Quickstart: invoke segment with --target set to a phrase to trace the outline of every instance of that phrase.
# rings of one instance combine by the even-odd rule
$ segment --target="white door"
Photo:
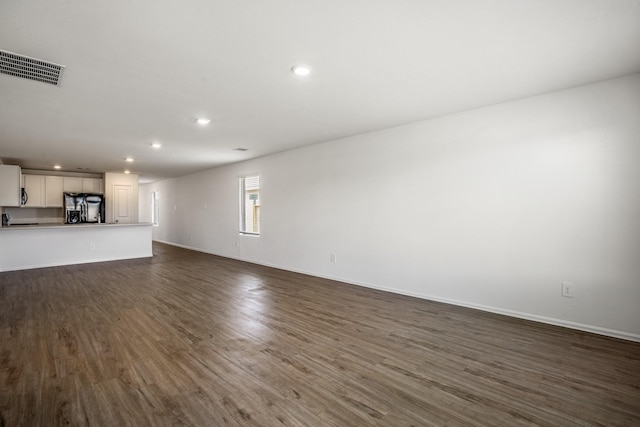
[[[114,189],[113,194],[113,199],[114,201],[113,206],[114,210],[113,214],[114,222],[119,223],[133,223],[132,189],[132,185],[122,185],[118,184],[113,186]]]

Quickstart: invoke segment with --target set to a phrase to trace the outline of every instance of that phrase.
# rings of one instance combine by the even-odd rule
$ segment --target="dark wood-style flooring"
[[[640,344],[407,297],[245,263],[155,243],[154,258],[0,273],[0,426],[54,426],[58,425],[133,426],[194,425],[319,426],[540,425],[559,426],[582,425],[640,425]]]

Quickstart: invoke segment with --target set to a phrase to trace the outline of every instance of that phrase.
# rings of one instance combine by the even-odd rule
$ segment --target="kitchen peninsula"
[[[107,173],[101,174],[47,171],[22,169],[16,165],[0,165],[1,176],[0,211],[3,215],[3,225],[0,229],[0,272],[7,271],[147,257],[152,257],[152,242],[151,223],[138,223],[138,176],[134,174]],[[89,218],[82,212],[91,212],[90,206],[83,204],[81,196],[91,196],[94,204],[98,196],[105,203]]]
[[[151,223],[124,223],[120,224],[81,224],[71,225],[59,224],[28,226],[24,225],[0,226],[0,272],[7,271],[66,265],[148,257],[152,257],[152,246]]]

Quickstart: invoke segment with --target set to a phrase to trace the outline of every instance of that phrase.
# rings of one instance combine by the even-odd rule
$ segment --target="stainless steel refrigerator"
[[[95,193],[64,193],[65,217],[65,224],[93,223],[104,223],[105,211],[104,195]]]

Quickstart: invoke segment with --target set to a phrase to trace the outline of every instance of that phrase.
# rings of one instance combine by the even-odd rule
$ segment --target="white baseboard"
[[[136,256],[118,257],[105,257],[93,259],[77,260],[71,261],[47,263],[26,265],[14,266],[0,269],[0,272],[5,272],[25,270],[33,269],[57,267],[75,265],[94,263],[98,263],[115,261],[148,258],[152,258],[152,255],[146,255],[142,256],[134,255]]]
[[[630,341],[640,342],[640,335],[623,331],[616,330],[580,323],[522,312],[457,300],[432,295],[410,292],[398,289],[379,286],[367,283],[351,281],[338,277],[334,277],[301,270],[294,269],[277,265],[210,252],[202,249],[160,240],[154,240],[161,243],[209,254],[251,263],[292,272],[323,278],[349,284],[398,294],[422,299],[445,303],[513,317],[587,332]]]

